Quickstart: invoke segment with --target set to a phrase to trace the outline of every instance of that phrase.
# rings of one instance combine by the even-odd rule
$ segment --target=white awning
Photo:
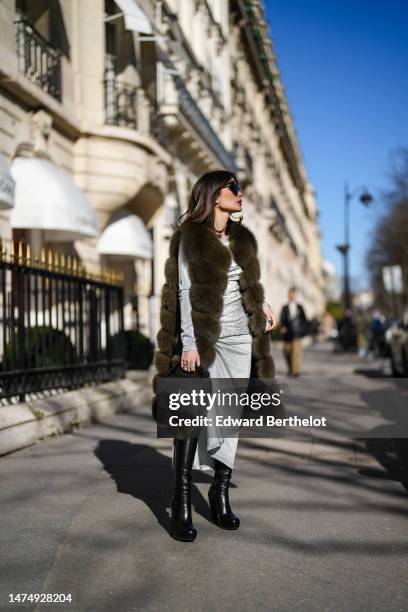
[[[127,211],[120,211],[102,233],[98,241],[97,249],[100,254],[111,255],[121,259],[132,259],[137,258],[152,259],[153,255],[153,248],[150,234],[140,217]]]
[[[145,34],[152,34],[153,31],[150,23],[146,15],[139,6],[137,0],[114,0],[123,13],[126,29]]]
[[[86,195],[78,188],[67,174],[50,161],[40,158],[34,158],[16,157],[11,164],[11,174],[15,181],[15,205],[10,215],[11,227],[17,228],[40,229],[44,231],[44,239],[56,241],[71,241],[87,237],[97,237],[97,231],[96,216]]]
[[[0,153],[0,209],[9,209],[13,207],[14,203],[14,182],[6,163],[4,159]]]

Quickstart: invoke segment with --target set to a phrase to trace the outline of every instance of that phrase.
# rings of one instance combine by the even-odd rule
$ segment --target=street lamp
[[[349,231],[349,221],[350,213],[349,215],[350,202],[357,192],[361,192],[359,199],[362,204],[368,207],[374,199],[366,187],[357,187],[350,193],[347,182],[345,182],[344,189],[344,244],[337,245],[337,248],[344,258],[344,304],[345,310],[349,310],[351,307],[351,301],[349,273],[349,252],[350,248]]]

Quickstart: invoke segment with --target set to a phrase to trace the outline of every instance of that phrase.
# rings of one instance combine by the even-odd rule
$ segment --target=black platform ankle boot
[[[238,529],[240,525],[240,519],[231,510],[229,499],[229,487],[232,469],[227,466],[218,460],[215,460],[215,471],[212,483],[208,492],[208,496],[210,504],[211,514],[214,521],[220,528],[233,530]]]
[[[171,534],[173,538],[183,541],[194,541],[196,537],[197,532],[193,525],[191,515],[191,473],[195,452],[197,447],[198,439],[189,437],[185,439],[174,439],[173,446],[173,469],[175,476],[175,481],[174,496],[171,504],[172,530]]]

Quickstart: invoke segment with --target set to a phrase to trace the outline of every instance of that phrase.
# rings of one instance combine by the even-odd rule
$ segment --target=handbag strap
[[[183,370],[183,374],[189,376],[199,378],[208,378],[209,374],[208,370],[206,370],[201,366],[197,366],[195,371],[190,372],[185,370]],[[168,377],[175,373],[180,367],[181,370],[181,366],[179,364],[175,364],[169,371],[167,375],[167,377]]]

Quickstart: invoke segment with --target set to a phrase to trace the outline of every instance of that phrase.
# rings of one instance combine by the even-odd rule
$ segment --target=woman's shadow
[[[110,439],[100,441],[94,453],[102,464],[105,471],[109,473],[116,484],[118,492],[128,494],[143,501],[156,517],[158,522],[170,535],[171,530],[170,509],[170,502],[173,495],[173,486],[174,479],[171,458],[163,455],[151,446],[140,444],[134,444],[121,440]],[[197,513],[209,521],[211,520],[208,504],[196,486],[192,484],[192,505]],[[193,470],[193,482],[211,483],[211,477],[197,470]]]

